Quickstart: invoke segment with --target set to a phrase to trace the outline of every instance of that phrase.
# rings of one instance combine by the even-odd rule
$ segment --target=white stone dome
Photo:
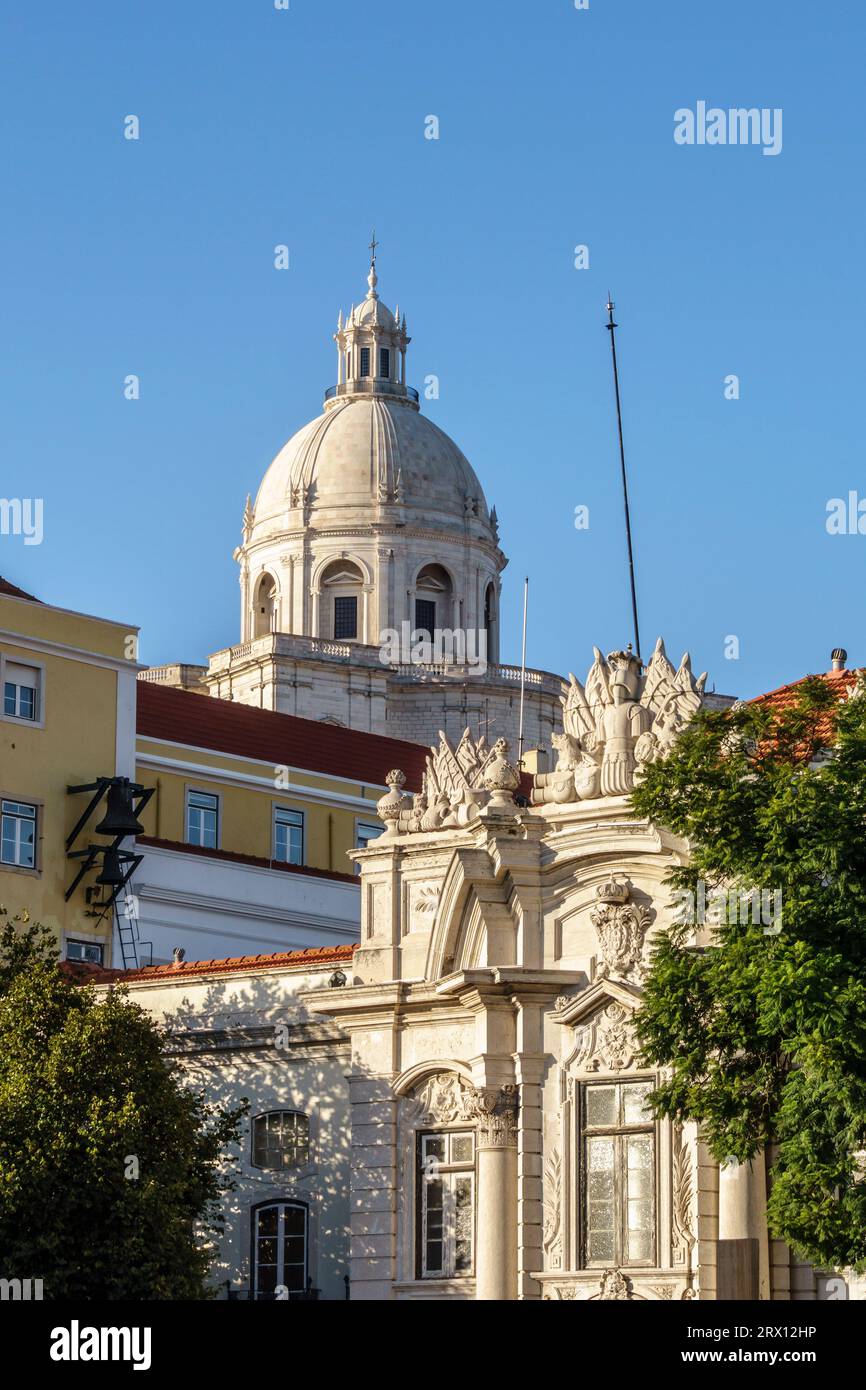
[[[381,648],[384,634],[401,629],[404,623],[422,631],[486,632],[488,661],[498,661],[498,607],[501,571],[508,563],[499,546],[496,510],[489,510],[477,475],[455,442],[420,411],[418,394],[406,381],[406,351],[410,342],[405,315],[393,314],[378,297],[373,263],[364,302],[336,322],[337,380],[326,392],[323,412],[292,436],[267,469],[254,504],[248,497],[243,519],[243,542],[234,553],[240,567],[242,643],[274,633],[332,641]]]
[[[381,394],[331,401],[326,411],[297,432],[279,452],[263,478],[253,509],[250,539],[253,543],[289,527],[297,510],[303,508],[308,523],[323,526],[357,523],[365,512],[370,523],[376,520],[382,506],[400,508],[405,519],[439,527],[464,529],[468,517],[495,538],[481,484],[468,461],[454,441],[410,401]]]

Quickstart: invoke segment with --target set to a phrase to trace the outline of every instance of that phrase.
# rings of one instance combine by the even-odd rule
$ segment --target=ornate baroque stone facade
[[[456,743],[443,733],[428,762],[423,794],[407,797],[396,768],[378,808],[386,831],[356,856],[362,864],[362,935],[347,988],[307,996],[308,1006],[335,1019],[351,1038],[352,1167],[359,1183],[351,1216],[353,1298],[703,1299],[716,1297],[720,1176],[690,1127],[652,1119],[644,1100],[658,1077],[641,1063],[633,1026],[652,934],[669,919],[665,875],[685,858],[686,847],[657,827],[630,818],[628,794],[643,762],[662,755],[702,700],[703,680],[693,681],[686,657],[675,672],[660,642],[645,673],[630,652],[597,657],[585,689],[573,679],[563,698],[570,739],[596,770],[591,797],[567,769],[536,778],[535,806],[519,808],[512,796],[518,781],[504,740],[491,747],[467,733]],[[474,1142],[474,1248],[457,1241],[457,1262],[442,1279],[424,1270],[432,1200],[435,1261],[448,1233],[447,1183],[460,1182],[460,1164],[433,1167],[434,1199],[424,1182],[425,1153],[449,1154],[448,1135]]]
[[[536,777],[534,804],[522,807],[513,799],[518,780],[506,741],[442,735],[430,754],[422,793],[407,797],[398,768],[378,806],[384,833],[355,854],[361,865],[361,945],[342,949],[337,970],[297,958],[226,961],[216,981],[213,962],[155,979],[146,971],[131,985],[144,1004],[170,1021],[194,1079],[226,1102],[251,1097],[251,1132],[243,1142],[241,1183],[215,1273],[231,1289],[260,1291],[267,1279],[310,1280],[325,1298],[340,1297],[345,1274],[354,1300],[650,1301],[837,1297],[840,1283],[858,1297],[858,1283],[812,1270],[767,1236],[764,1156],[748,1167],[718,1166],[692,1125],[655,1119],[646,1101],[660,1076],[641,1059],[634,1025],[653,937],[669,920],[668,871],[686,860],[687,846],[660,828],[633,817],[628,793],[648,757],[661,757],[703,697],[685,658],[674,672],[660,643],[646,673],[628,652],[596,659],[591,680],[564,693],[572,734],[597,771],[596,796],[586,796],[576,779]],[[256,1134],[304,1125],[304,1162],[275,1165],[257,1152]],[[297,1232],[286,1244],[273,1224],[279,1219]]]

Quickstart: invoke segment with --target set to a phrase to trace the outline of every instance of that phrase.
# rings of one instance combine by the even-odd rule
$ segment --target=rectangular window
[[[299,865],[304,863],[304,812],[276,807],[274,813],[274,857],[278,862]]]
[[[422,632],[426,632],[432,642],[436,626],[436,601],[415,599],[415,629]]]
[[[594,1083],[584,1086],[583,1189],[584,1265],[589,1266],[628,1266],[653,1265],[655,1261],[655,1131],[652,1116],[646,1103],[654,1083],[648,1082]]]
[[[361,378],[370,377],[370,351],[369,347],[362,347],[360,350],[360,370],[359,374]]]
[[[383,832],[383,828],[381,824],[374,825],[369,823],[356,822],[356,848],[364,848],[373,840],[379,837]],[[360,864],[355,863],[355,872],[360,875],[361,869]]]
[[[35,868],[36,848],[37,810],[35,805],[9,800],[1,800],[0,805],[0,862],[11,866],[31,869]]]
[[[334,597],[334,638],[346,640],[357,638],[357,597]]]
[[[35,721],[39,719],[39,669],[12,662],[7,660],[4,664],[3,691],[3,711],[5,716],[24,720]]]
[[[418,1135],[418,1273],[421,1278],[454,1278],[471,1276],[474,1263],[475,1174],[474,1133],[467,1131],[424,1134]]]
[[[66,947],[66,960],[92,963],[101,965],[103,961],[103,947],[101,943],[81,941],[67,940]]]
[[[218,841],[218,811],[219,803],[216,795],[190,791],[187,796],[187,842],[201,847],[216,848]]]
[[[379,349],[379,378],[390,378],[390,349],[384,347]]]
[[[252,1162],[254,1166],[265,1169],[300,1168],[309,1163],[309,1120],[305,1113],[293,1111],[277,1111],[258,1116],[253,1121]]]
[[[356,848],[365,848],[370,841],[379,837],[383,832],[383,826],[379,824],[356,822]]]

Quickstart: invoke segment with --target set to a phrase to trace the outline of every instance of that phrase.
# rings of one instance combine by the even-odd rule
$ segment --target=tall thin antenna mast
[[[614,304],[609,290],[607,308],[609,321],[606,327],[610,334],[617,417],[627,545],[630,585],[636,656],[640,657],[640,645],[633,552],[626,468],[624,450],[622,419],[615,340],[615,330],[617,326],[613,317]]]
[[[528,600],[528,588],[529,580],[528,575],[525,579],[524,592],[522,646],[520,688],[519,722],[518,759],[518,768],[522,768],[524,736],[524,704],[526,657],[527,616]]]

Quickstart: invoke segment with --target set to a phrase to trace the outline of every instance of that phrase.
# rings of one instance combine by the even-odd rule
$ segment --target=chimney
[[[185,948],[177,946],[173,950],[173,964],[179,964],[184,962],[185,958]]]
[[[840,647],[833,650],[831,654],[832,670],[837,671],[844,670],[848,654],[846,650]]]

